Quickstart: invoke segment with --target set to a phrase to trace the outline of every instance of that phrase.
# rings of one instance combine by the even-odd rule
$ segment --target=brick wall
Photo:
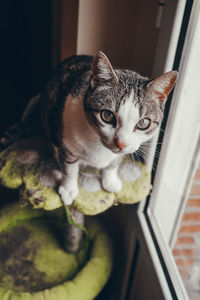
[[[182,219],[175,246],[174,245],[173,253],[177,266],[187,290],[191,300],[192,299],[200,299],[200,165],[196,172],[195,176],[190,193]]]

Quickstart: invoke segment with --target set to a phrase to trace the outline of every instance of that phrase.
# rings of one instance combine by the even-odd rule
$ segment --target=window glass
[[[192,183],[190,187],[183,214],[181,220],[176,238],[175,244],[173,248],[173,255],[178,269],[189,296],[190,299],[200,299],[200,160],[198,159],[197,167],[194,173]]]

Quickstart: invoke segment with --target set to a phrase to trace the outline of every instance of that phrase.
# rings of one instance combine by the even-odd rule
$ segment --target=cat
[[[78,174],[80,165],[88,165],[102,170],[101,181],[103,189],[110,192],[118,192],[123,187],[117,173],[120,160],[124,155],[135,153],[143,143],[151,139],[158,130],[163,118],[164,107],[169,94],[173,87],[178,76],[178,71],[168,72],[154,79],[149,79],[140,75],[134,71],[114,69],[105,54],[100,51],[95,56],[79,55],[70,57],[58,66],[41,94],[31,99],[20,121],[13,126],[0,137],[0,149],[2,150],[14,141],[21,138],[40,135],[52,151],[60,168],[62,177],[58,190],[64,205],[71,205],[78,194]],[[69,252],[76,252],[81,244],[83,233],[81,229],[65,221],[64,226],[64,249]],[[72,209],[72,215],[76,222],[82,224],[84,223],[84,215]]]
[[[114,69],[105,54],[100,51],[95,56],[79,55],[70,57],[60,64],[53,74],[43,92],[29,103],[20,122],[0,138],[0,144],[3,149],[15,139],[25,136],[42,134],[48,141],[58,162],[63,177],[58,191],[65,205],[71,205],[78,194],[78,174],[80,164],[88,165],[102,170],[102,188],[109,192],[118,192],[123,186],[117,174],[119,162],[124,155],[136,152],[143,143],[151,139],[158,130],[163,117],[164,108],[167,98],[175,83],[178,76],[178,71],[171,71],[151,80],[131,70]]]

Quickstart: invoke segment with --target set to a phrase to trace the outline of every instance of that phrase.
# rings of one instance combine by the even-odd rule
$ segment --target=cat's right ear
[[[91,86],[94,87],[95,87],[97,83],[101,81],[101,79],[106,80],[114,80],[115,83],[118,83],[119,81],[117,76],[110,62],[106,56],[103,52],[99,51],[96,55],[93,62],[92,69],[92,73]]]

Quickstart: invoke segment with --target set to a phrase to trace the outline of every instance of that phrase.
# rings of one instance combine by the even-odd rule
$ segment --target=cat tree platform
[[[0,153],[0,180],[1,184],[9,188],[20,188],[20,198],[23,205],[27,203],[31,204],[35,209],[40,208],[47,210],[51,210],[64,206],[57,191],[56,192],[62,174],[58,171],[58,167],[42,140],[38,138],[31,138],[15,143]],[[132,204],[140,201],[148,195],[151,189],[150,176],[144,164],[140,163],[136,163],[129,157],[125,157],[119,168],[119,176],[123,183],[123,187],[121,191],[117,193],[110,193],[101,189],[100,174],[98,170],[91,168],[84,168],[80,170],[79,181],[79,194],[73,203],[72,207],[85,215],[95,215],[104,211],[113,205],[118,205],[119,203],[128,204]]]
[[[87,237],[82,244],[80,250],[74,254],[66,253],[63,249],[62,239],[64,217],[67,210],[68,221],[73,221],[69,213],[70,209],[65,209],[57,191],[61,176],[57,165],[47,147],[39,137],[16,142],[0,153],[0,182],[6,187],[20,190],[20,201],[16,204],[9,205],[0,211],[0,300],[45,300],[78,300],[89,300],[95,298],[108,280],[111,271],[112,261],[112,253],[109,238],[99,224],[91,217],[87,217],[85,227],[82,228]],[[143,164],[137,163],[127,157],[122,162],[119,169],[119,176],[124,184],[122,190],[117,193],[109,193],[101,189],[99,171],[91,168],[80,169],[79,178],[79,195],[70,207],[85,215],[90,216],[98,214],[106,210],[113,205],[135,203],[145,198],[151,190],[150,175]]]

